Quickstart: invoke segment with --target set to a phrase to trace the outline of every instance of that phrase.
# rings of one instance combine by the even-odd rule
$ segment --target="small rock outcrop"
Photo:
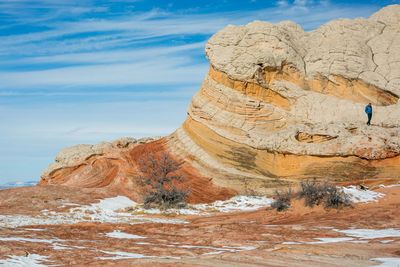
[[[117,195],[125,195],[138,202],[142,201],[143,197],[146,193],[146,186],[142,177],[138,163],[149,154],[154,154],[167,152],[166,143],[166,138],[157,137],[155,138],[143,138],[139,139],[129,138],[123,138],[110,142],[104,142],[94,145],[78,145],[61,150],[55,159],[55,162],[49,165],[47,169],[43,172],[39,185],[43,186],[48,185],[61,185],[71,187],[93,189],[93,192],[104,194],[112,196]],[[188,199],[190,203],[205,202],[227,198],[235,194],[234,190],[222,188],[213,184],[211,179],[202,175],[187,162],[183,162],[179,171],[184,179],[178,186],[185,188],[191,188],[191,193]]]
[[[184,159],[190,171],[211,179],[214,185],[243,192],[247,190],[265,191],[295,183],[304,178],[326,178],[335,181],[355,181],[361,179],[400,178],[400,5],[392,5],[384,8],[367,19],[343,19],[330,22],[311,32],[306,32],[298,25],[292,22],[271,23],[256,21],[243,26],[228,26],[217,33],[206,44],[206,54],[210,63],[210,69],[199,91],[193,98],[185,123],[171,135],[162,139],[162,147],[178,158]],[[43,175],[41,184],[58,182],[65,184],[82,179],[96,178],[98,173],[113,172],[113,163],[124,157],[113,153],[120,150],[133,152],[138,144],[130,140],[92,146],[81,146],[63,151]],[[364,105],[372,103],[374,110],[372,126],[367,126]],[[95,163],[107,154],[110,161],[97,171],[93,171]],[[67,179],[63,172],[69,168],[68,174],[71,179]],[[134,157],[126,162],[134,166]],[[76,171],[84,165],[85,171]],[[108,181],[115,184],[115,180]]]

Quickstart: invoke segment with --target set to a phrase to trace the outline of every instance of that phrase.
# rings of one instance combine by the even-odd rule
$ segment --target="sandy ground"
[[[381,263],[373,258],[400,258],[400,186],[375,189],[386,195],[377,202],[357,204],[352,208],[346,208],[338,210],[325,210],[321,207],[307,208],[299,201],[295,201],[289,211],[279,213],[269,208],[263,208],[256,211],[229,213],[215,213],[207,215],[143,215],[146,216],[181,221],[186,223],[164,223],[138,222],[133,224],[80,222],[75,224],[47,225],[37,225],[8,228],[0,228],[0,266],[3,259],[3,266],[23,266],[22,262],[62,266],[375,266]],[[77,190],[73,193],[53,187],[48,195],[43,188],[39,189],[25,188],[0,191],[0,215],[10,214],[32,215],[45,208],[52,211],[62,211],[61,204],[69,202],[87,204],[94,195],[88,196]],[[370,229],[364,237],[339,231],[349,229]],[[18,192],[26,197],[22,200],[14,196]],[[94,192],[98,198],[104,197],[100,192]],[[40,255],[41,259],[35,262],[35,255]],[[16,265],[10,265],[12,255]],[[398,266],[394,263],[386,266]],[[14,195],[13,201],[9,200]]]

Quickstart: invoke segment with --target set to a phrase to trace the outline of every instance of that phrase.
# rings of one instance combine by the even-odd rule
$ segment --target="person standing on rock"
[[[371,103],[367,103],[369,104],[365,107],[365,111],[367,115],[368,119],[367,125],[371,125],[372,114],[373,112]]]

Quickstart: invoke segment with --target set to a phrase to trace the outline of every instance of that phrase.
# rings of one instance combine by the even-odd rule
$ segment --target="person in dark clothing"
[[[370,103],[365,107],[365,111],[367,115],[368,119],[367,125],[371,125],[372,114],[373,112],[371,103]]]

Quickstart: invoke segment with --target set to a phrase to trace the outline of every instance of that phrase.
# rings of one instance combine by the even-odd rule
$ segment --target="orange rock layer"
[[[119,156],[97,155],[90,157],[77,166],[62,168],[55,170],[45,177],[43,175],[39,185],[62,185],[71,187],[88,188],[99,188],[113,195],[119,194],[128,196],[138,202],[142,201],[142,197],[146,194],[146,189],[142,180],[138,165],[139,159],[144,155],[150,153],[159,153],[165,151],[165,139],[159,139],[161,140],[139,145],[127,150],[121,150]],[[214,185],[211,179],[203,176],[187,162],[184,162],[179,172],[184,178],[178,185],[178,187],[185,188],[190,188],[190,193],[188,199],[189,203],[203,203],[228,198],[236,193],[232,190],[223,188]]]
[[[184,154],[184,150],[180,151],[182,157],[187,157],[190,162],[196,162],[199,170],[209,176],[216,177],[214,180],[219,186],[228,187],[244,193],[248,190],[266,193],[272,193],[276,188],[285,187],[289,185],[295,186],[303,179],[309,178],[326,179],[336,183],[349,182],[357,182],[368,180],[400,179],[400,156],[391,157],[381,160],[369,160],[354,156],[343,157],[339,156],[328,156],[300,155],[279,153],[255,148],[234,142],[217,134],[206,126],[189,118],[182,127],[193,142],[207,152],[211,159],[219,163],[214,165],[203,161],[201,155],[197,158],[195,154]],[[231,172],[227,169],[215,167],[220,165],[232,167],[242,173]],[[179,146],[179,139],[175,136],[170,141],[172,146]]]

